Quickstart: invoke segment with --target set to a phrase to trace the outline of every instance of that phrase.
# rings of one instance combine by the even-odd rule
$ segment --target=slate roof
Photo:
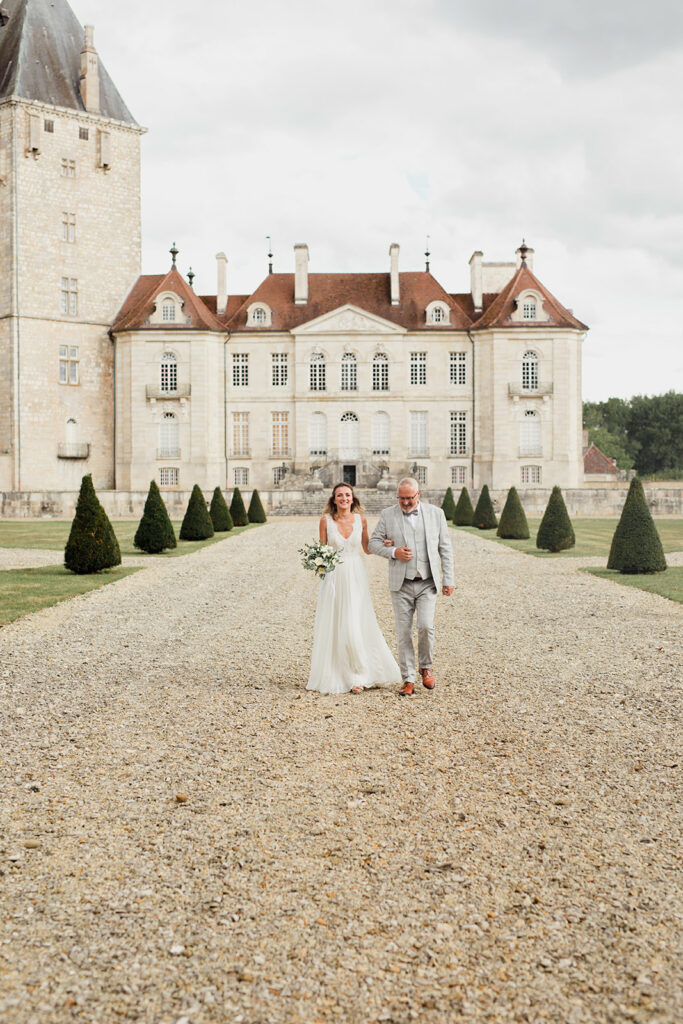
[[[604,474],[608,473],[616,475],[618,472],[616,461],[607,457],[595,444],[591,444],[585,450],[583,456],[584,472],[592,474]]]
[[[84,40],[84,30],[66,0],[1,0],[3,9],[9,16],[7,24],[0,28],[0,100],[15,97],[86,112],[80,91],[81,52]],[[100,59],[99,64],[100,96],[100,116],[136,125],[135,121]]]
[[[144,275],[140,276],[115,319],[111,329],[115,333],[143,328],[147,330],[201,329],[224,332],[225,326],[194,292],[176,268],[172,267],[166,275]],[[148,324],[147,320],[154,311],[156,297],[164,291],[173,291],[183,302],[183,311],[186,317],[185,321],[174,321],[161,324]]]
[[[512,278],[484,311],[475,324],[475,329],[498,327],[521,327],[525,328],[537,326],[541,327],[556,326],[577,328],[581,330],[588,330],[587,326],[580,321],[547,290],[523,261]],[[528,287],[542,294],[544,301],[544,308],[551,319],[534,321],[529,320],[511,321],[510,316],[514,310],[516,296]]]

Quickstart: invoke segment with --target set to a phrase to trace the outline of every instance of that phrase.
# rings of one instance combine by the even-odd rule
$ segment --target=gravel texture
[[[674,1024],[681,1006],[679,818],[681,607],[662,598],[593,578],[565,561],[535,559],[454,530],[457,593],[437,602],[437,690],[398,700],[395,691],[331,698],[305,692],[314,619],[315,586],[299,567],[298,547],[315,536],[315,520],[282,520],[186,557],[156,562],[138,574],[0,629],[0,718],[2,807],[0,822],[0,1016],[4,1024],[270,1022],[513,1022]],[[391,644],[395,643],[384,561],[367,560],[378,618]]]

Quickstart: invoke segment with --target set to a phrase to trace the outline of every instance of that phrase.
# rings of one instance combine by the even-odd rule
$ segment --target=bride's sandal
[[[365,688],[364,686],[356,686],[352,688],[350,692],[354,694],[358,694],[364,692]]]

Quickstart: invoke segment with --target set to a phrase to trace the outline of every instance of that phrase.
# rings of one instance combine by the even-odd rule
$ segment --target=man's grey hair
[[[400,480],[397,486],[397,493],[400,488],[405,485],[409,485],[417,491],[421,490],[418,482],[415,478],[407,477]]]

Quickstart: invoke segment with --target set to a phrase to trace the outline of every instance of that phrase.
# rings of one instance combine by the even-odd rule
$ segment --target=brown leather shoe
[[[405,682],[402,689],[400,690],[398,695],[403,696],[412,696],[414,693],[414,683],[410,682]]]
[[[429,690],[434,689],[435,685],[435,678],[430,668],[420,669],[422,677],[423,686]]]

